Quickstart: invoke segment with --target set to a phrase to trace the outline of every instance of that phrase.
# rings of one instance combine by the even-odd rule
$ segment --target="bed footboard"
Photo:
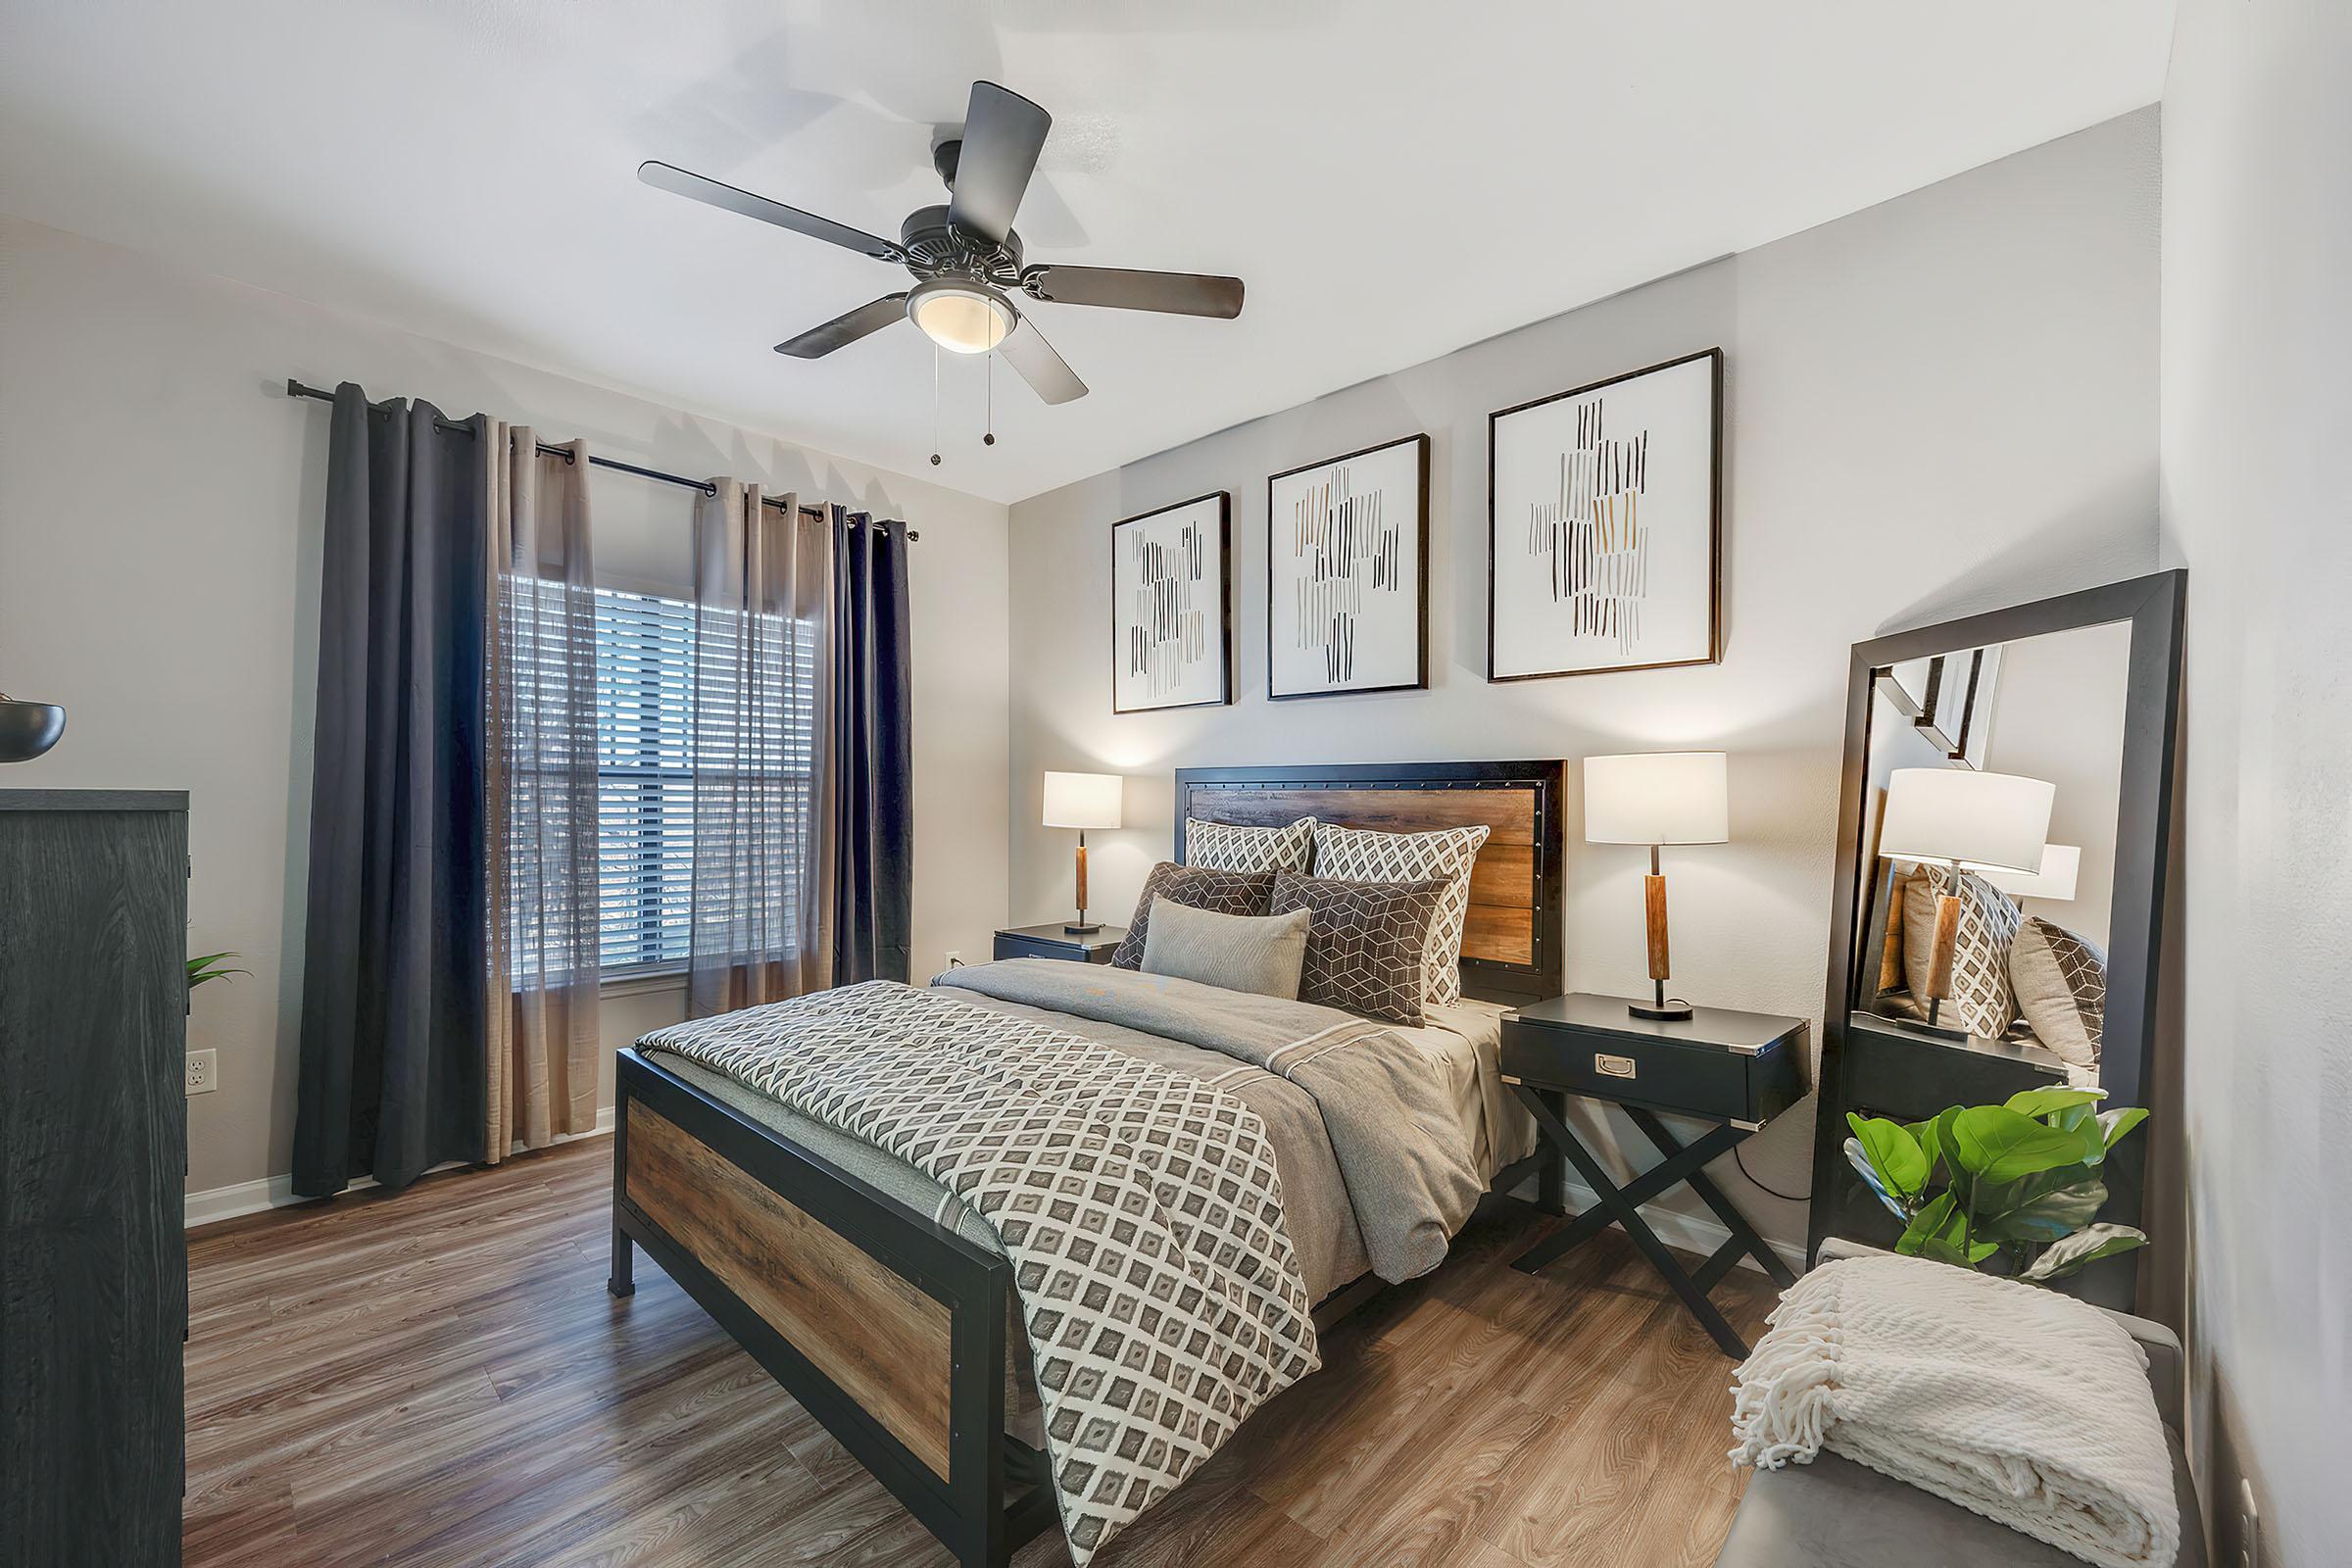
[[[1057,1517],[1044,1455],[1004,1432],[1009,1263],[725,1104],[631,1049],[618,1054],[611,1293],[624,1298],[633,1292],[633,1246],[640,1246],[968,1568],[995,1568]]]

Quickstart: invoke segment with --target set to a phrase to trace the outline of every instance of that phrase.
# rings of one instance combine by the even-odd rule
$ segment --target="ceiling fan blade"
[[[641,163],[638,173],[644,183],[861,253],[878,260],[894,263],[904,261],[904,252],[896,244],[863,231],[658,161]]]
[[[1046,264],[1038,264],[1023,270],[1022,286],[1032,296],[1049,302],[1227,318],[1239,317],[1244,301],[1245,283],[1236,277]]]
[[[803,359],[818,359],[906,318],[906,293],[889,294],[853,310],[775,346],[775,352]]]
[[[1005,239],[1034,170],[1053,120],[1044,108],[993,82],[975,81],[972,87],[956,161],[949,213],[951,222],[1000,245]]]
[[[1059,405],[1087,395],[1088,388],[1033,324],[1024,316],[999,345],[999,351],[1047,405]]]

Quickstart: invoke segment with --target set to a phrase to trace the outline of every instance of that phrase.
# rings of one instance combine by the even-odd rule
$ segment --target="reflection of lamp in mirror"
[[[1890,775],[1881,830],[1880,854],[1888,859],[1946,865],[1953,885],[1939,897],[1925,1001],[1929,1010],[1925,1021],[1900,1019],[1907,1026],[1947,1039],[1966,1040],[1968,1032],[1938,1023],[1940,1002],[1949,996],[1960,908],[1957,881],[1963,871],[2037,874],[2041,867],[2055,787],[2042,780],[1963,768],[1895,769]]]
[[[1644,881],[1648,971],[1653,983],[1653,1001],[1628,1004],[1631,1015],[1661,1020],[1687,1019],[1693,1015],[1689,1004],[1669,1003],[1664,992],[1669,963],[1665,888],[1659,858],[1659,846],[1728,842],[1728,758],[1718,751],[1591,757],[1584,763],[1586,840],[1592,843],[1643,844],[1650,849],[1650,871]]]
[[[1079,829],[1075,866],[1076,921],[1064,925],[1064,932],[1076,935],[1100,932],[1101,924],[1087,922],[1087,857],[1085,833],[1088,829],[1112,829],[1121,826],[1123,779],[1120,775],[1048,771],[1044,775],[1042,826]]]
[[[2031,898],[2059,902],[2073,901],[2077,896],[2082,851],[2082,847],[2052,843],[2045,845],[2038,870],[2032,874],[1991,868],[1984,872],[1986,882],[2015,898]]]

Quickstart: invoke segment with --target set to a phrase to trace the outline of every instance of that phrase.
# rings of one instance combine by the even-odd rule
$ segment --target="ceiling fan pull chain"
[[[934,349],[934,400],[933,420],[934,450],[930,458],[931,465],[935,466],[942,465],[942,457],[939,449],[941,364],[940,357],[941,351],[935,344]]]
[[[993,350],[988,354],[985,373],[986,395],[986,408],[984,437],[984,446],[994,446],[995,440],[993,429],[993,367],[996,355]]]

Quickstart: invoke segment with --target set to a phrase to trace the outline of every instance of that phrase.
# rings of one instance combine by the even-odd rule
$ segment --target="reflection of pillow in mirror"
[[[2037,916],[2025,918],[2010,946],[2009,972],[2019,1011],[2032,1026],[2039,1042],[2072,1066],[2096,1067],[2100,1056],[2106,986],[2106,961],[2102,951],[2082,937]]]
[[[1887,878],[1886,908],[1877,989],[1881,996],[1909,989],[1906,966],[1905,934],[1908,890],[1912,884],[1924,878],[1924,872],[1915,867],[1909,872],[1890,871]]]
[[[1999,1038],[2016,1015],[2009,975],[2009,949],[2023,916],[2017,903],[1974,873],[1961,872],[1955,890],[1948,867],[1929,866],[1926,875],[1910,883],[1904,896],[1904,962],[1908,986],[1924,1013],[1934,944],[1937,899],[1950,888],[1961,900],[1950,993],[1942,1004],[1949,1021],[1982,1038]]]

